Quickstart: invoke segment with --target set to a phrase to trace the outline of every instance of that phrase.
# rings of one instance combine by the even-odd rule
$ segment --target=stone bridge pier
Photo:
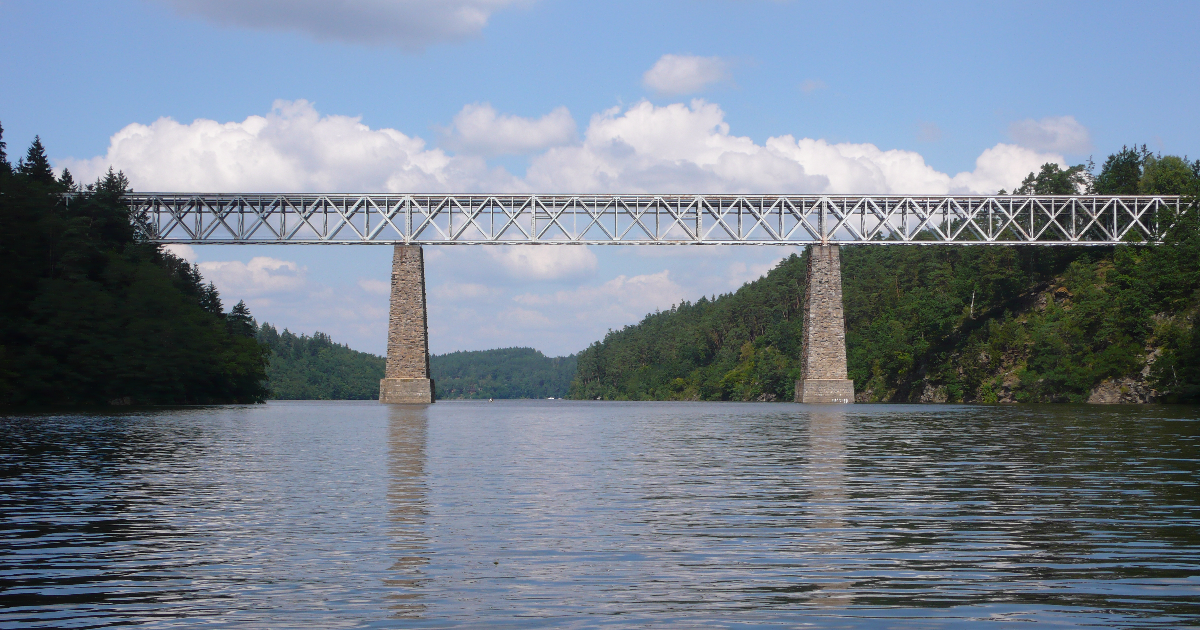
[[[833,245],[811,245],[807,265],[803,328],[803,341],[801,363],[801,379],[795,383],[794,401],[804,403],[852,403],[854,399],[853,381],[848,379],[840,261],[840,247]]]
[[[422,247],[418,245],[395,245],[394,249],[391,284],[389,327],[385,377],[380,384],[380,403],[433,403],[433,385],[429,377],[428,331]]]

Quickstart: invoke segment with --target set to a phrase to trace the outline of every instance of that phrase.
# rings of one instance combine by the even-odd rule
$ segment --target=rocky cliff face
[[[1113,379],[1106,379],[1092,389],[1086,402],[1096,404],[1143,404],[1157,402],[1161,395],[1150,383],[1150,375],[1154,361],[1161,353],[1160,349],[1155,348],[1150,351],[1146,360],[1146,364],[1141,371],[1136,374]]]
[[[1036,352],[1035,345],[1028,339],[1023,343],[1018,343],[998,351],[969,346],[951,352],[948,356],[956,374],[948,378],[946,374],[919,374],[906,393],[895,390],[882,392],[869,387],[856,394],[856,402],[898,402],[941,403],[959,401],[970,403],[1016,403],[1030,400],[1029,390],[1041,386],[1042,381],[1028,369]],[[1163,396],[1153,385],[1152,366],[1162,350],[1154,346],[1152,338],[1133,373],[1100,381],[1082,398],[1050,397],[1051,401],[1081,400],[1095,404],[1142,404],[1158,402]],[[1025,328],[1032,319],[1042,316],[1050,309],[1069,310],[1073,308],[1073,294],[1060,282],[1050,282],[1035,288],[1022,299],[1024,307],[1013,313],[1009,325],[1018,328]],[[953,392],[953,383],[979,382],[973,391]],[[1037,400],[1047,400],[1044,395]]]

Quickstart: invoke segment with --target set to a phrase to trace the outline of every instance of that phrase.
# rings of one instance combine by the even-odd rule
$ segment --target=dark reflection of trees
[[[180,598],[191,590],[178,577],[198,556],[187,553],[201,545],[186,528],[168,518],[186,498],[208,495],[202,481],[188,475],[211,447],[214,429],[201,423],[178,422],[168,413],[133,412],[0,417],[0,522],[0,544],[8,553],[0,555],[0,609],[9,613],[0,617],[9,620],[18,609],[31,620],[48,611],[60,612],[78,606],[88,607],[96,614],[107,606]],[[118,579],[121,588],[110,587]]]
[[[397,557],[391,569],[393,576],[384,582],[395,589],[388,597],[394,617],[418,617],[426,609],[421,600],[421,589],[425,575],[424,569],[429,563],[427,546],[428,540],[424,530],[427,495],[425,468],[427,429],[427,408],[423,406],[394,405],[389,408],[389,481],[388,495],[392,542],[391,547]]]

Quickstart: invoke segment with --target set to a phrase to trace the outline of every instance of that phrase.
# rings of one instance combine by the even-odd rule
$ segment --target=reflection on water
[[[834,576],[840,575],[842,553],[841,532],[846,525],[847,503],[846,471],[845,410],[839,406],[823,410],[819,408],[808,414],[809,438],[807,476],[811,485],[810,504],[812,515],[811,525],[814,542],[812,549],[817,572],[827,572]],[[810,594],[813,603],[825,607],[845,607],[853,604],[852,582],[833,577],[820,580],[815,583],[816,589]]]
[[[396,589],[386,595],[391,603],[390,607],[396,617],[419,617],[426,607],[420,602],[422,581],[424,569],[430,562],[426,529],[427,506],[426,501],[425,456],[427,433],[427,407],[414,405],[394,405],[389,407],[388,428],[388,465],[389,479],[388,498],[391,542],[389,548],[397,559],[390,569],[394,576],[385,580],[385,584]]]
[[[1180,627],[1200,624],[1200,416],[1195,408],[1004,407],[660,403],[530,401],[385,407],[374,403],[291,403],[108,415],[0,417],[0,627],[196,626],[246,628],[513,626],[770,626],[967,628],[988,621],[1119,627]]]

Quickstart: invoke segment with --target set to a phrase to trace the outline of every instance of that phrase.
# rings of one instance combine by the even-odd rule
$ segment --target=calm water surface
[[[506,626],[956,628],[1011,621],[1066,626],[1179,627],[1200,625],[1200,408],[877,406],[529,401],[484,403],[444,402],[425,408],[358,403],[291,403],[102,415],[0,417],[0,626],[86,628],[111,626],[280,628]]]

